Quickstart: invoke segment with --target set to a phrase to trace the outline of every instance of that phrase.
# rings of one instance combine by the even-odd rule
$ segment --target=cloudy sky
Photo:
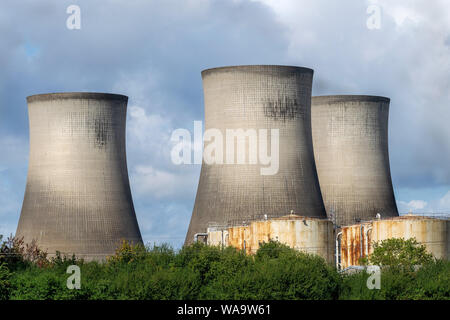
[[[168,242],[177,247],[183,242],[192,210],[200,169],[198,165],[175,166],[170,160],[170,135],[175,128],[185,128],[193,131],[193,120],[203,120],[203,101],[200,71],[210,67],[246,64],[279,64],[305,66],[315,70],[313,95],[332,94],[358,94],[381,95],[391,98],[390,121],[389,126],[391,167],[396,198],[401,212],[450,212],[450,141],[450,0],[347,0],[343,1],[323,0],[232,0],[228,1],[200,0],[162,0],[156,1],[82,0],[2,0],[0,11],[0,234],[14,234],[19,217],[26,183],[29,141],[26,96],[39,93],[70,91],[91,91],[120,93],[130,96],[127,123],[127,148],[130,179],[138,220],[145,242]],[[73,3],[81,8],[81,30],[71,30],[66,27],[67,9]]]

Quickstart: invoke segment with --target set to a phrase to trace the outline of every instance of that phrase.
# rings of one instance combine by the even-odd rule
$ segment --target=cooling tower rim
[[[93,92],[61,92],[57,93],[51,93],[39,94],[31,95],[26,98],[28,103],[32,102],[43,101],[55,100],[66,99],[84,99],[107,100],[117,100],[126,102],[128,101],[128,97],[124,95],[118,94],[107,93]]]
[[[385,102],[389,103],[390,102],[390,98],[382,96],[364,95],[325,95],[323,96],[314,96],[311,98],[313,103],[315,102],[320,103],[328,103],[356,101],[367,102]]]
[[[300,71],[304,73],[309,73],[313,74],[314,70],[310,68],[297,66],[281,65],[237,65],[233,66],[226,66],[210,68],[201,71],[202,78],[212,73],[224,72],[231,71],[238,71],[236,70],[243,71],[251,72],[260,71],[265,71],[277,69],[290,72],[295,71]]]

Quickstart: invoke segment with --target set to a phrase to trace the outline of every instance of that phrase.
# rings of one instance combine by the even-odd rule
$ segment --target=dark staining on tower
[[[95,133],[95,146],[98,148],[105,148],[107,143],[111,125],[109,121],[105,118],[103,117],[99,117],[95,119],[93,124]]]
[[[267,101],[263,103],[264,111],[265,116],[277,120],[281,120],[301,118],[304,116],[304,109],[301,105],[296,98],[292,99],[286,96],[282,96],[274,100]]]

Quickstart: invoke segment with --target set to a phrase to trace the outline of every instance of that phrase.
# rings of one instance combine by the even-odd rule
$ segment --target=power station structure
[[[250,66],[236,66],[207,69],[202,72],[205,109],[205,134],[208,129],[214,130],[218,136],[228,137],[225,144],[218,147],[229,161],[230,149],[233,160],[238,152],[238,144],[247,145],[244,163],[226,161],[207,163],[203,160],[195,203],[185,243],[189,244],[200,236],[207,236],[207,227],[236,225],[265,217],[274,218],[283,216],[293,212],[301,216],[327,219],[320,190],[314,159],[311,131],[311,93],[313,70],[300,67],[265,65],[252,65]],[[273,151],[272,160],[279,163],[271,163],[277,168],[270,174],[262,174],[261,168],[269,166],[260,161],[251,163],[251,151]],[[263,135],[270,137],[267,147],[251,145],[258,138],[260,143]],[[203,154],[208,153],[211,144],[217,141],[205,142]],[[240,132],[244,134],[230,139],[229,132]],[[277,142],[271,133],[275,131],[280,135]],[[271,148],[278,142],[277,148]]]
[[[209,245],[232,246],[251,254],[256,252],[262,243],[275,240],[301,251],[316,254],[341,268],[352,266],[373,252],[373,243],[391,238],[416,238],[437,258],[450,258],[450,219],[414,216],[399,216],[392,187],[388,149],[388,126],[389,98],[374,96],[324,96],[311,98],[313,70],[301,67],[266,65],[212,68],[202,71],[205,106],[205,129],[202,167],[193,212],[184,244],[189,244],[202,238]],[[113,254],[123,239],[135,244],[142,242],[131,195],[126,159],[125,136],[127,97],[115,94],[75,92],[33,95],[27,98],[30,124],[30,158],[25,196],[16,235],[27,243],[34,242],[51,256],[58,252],[90,260],[102,260]]]
[[[251,254],[256,252],[262,242],[279,241],[297,250],[316,254],[341,268],[357,265],[361,257],[366,257],[373,252],[373,242],[394,238],[415,238],[437,258],[449,258],[450,225],[447,220],[416,216],[399,216],[395,200],[391,178],[388,149],[388,120],[390,99],[378,96],[344,95],[313,97],[310,107],[310,97],[313,71],[305,68],[276,66],[241,66],[209,69],[202,72],[205,102],[205,129],[218,130],[224,137],[229,130],[279,129],[279,171],[272,175],[261,175],[257,165],[228,163],[203,163],[193,212],[185,243],[196,241],[202,236],[208,245],[232,246]],[[248,143],[246,160],[252,151],[250,133],[237,139]],[[209,140],[205,139],[204,154],[209,148]],[[229,151],[228,147],[220,145],[221,151]]]
[[[370,256],[373,252],[374,248],[373,243],[378,243],[381,241],[393,238],[401,238],[406,239],[415,238],[417,242],[425,246],[428,252],[438,259],[450,259],[450,219],[443,217],[439,218],[409,214],[403,216],[380,219],[375,219],[348,226],[342,227],[336,235],[336,263],[338,268],[342,269],[359,264],[361,258]]]
[[[279,218],[266,219],[251,221],[245,224],[223,228],[217,227],[212,227],[208,228],[207,245],[225,246],[231,246],[242,250],[248,254],[255,254],[262,243],[266,243],[270,241],[277,241],[297,250],[316,255],[321,257],[330,264],[334,263],[335,259],[335,232],[334,227],[331,221],[327,219],[323,219],[299,216],[294,214],[290,214]]]
[[[321,191],[328,217],[339,227],[375,219],[378,213],[383,218],[398,216],[391,178],[388,149],[388,130],[389,98],[374,96],[342,95],[320,96],[312,98],[312,132],[314,152]]]
[[[62,254],[74,255],[90,260],[102,260],[113,253],[123,239],[134,243],[143,243],[135,214],[129,182],[126,159],[125,138],[126,114],[128,97],[122,95],[99,93],[80,93],[60,93],[35,95],[27,97],[30,128],[30,158],[25,196],[16,236],[23,237],[26,244],[34,241],[51,256],[58,251]]]

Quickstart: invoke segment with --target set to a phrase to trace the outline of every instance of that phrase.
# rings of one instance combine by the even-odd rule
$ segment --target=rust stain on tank
[[[403,238],[405,239],[414,238],[420,243],[426,246],[427,250],[437,258],[448,258],[448,245],[450,221],[428,217],[407,215],[399,217],[377,220],[349,226],[342,227],[341,248],[341,266],[345,268],[352,265],[359,265],[360,256],[365,257],[373,252],[373,243],[392,238]]]
[[[237,226],[226,228],[228,239],[226,245],[232,246],[241,250],[245,250],[247,254],[254,254],[263,242],[278,241],[291,247],[297,250],[319,255],[330,263],[334,263],[335,245],[334,229],[331,221],[324,219],[318,219],[293,215],[282,217],[269,220],[254,221],[244,226]],[[220,238],[217,234],[218,230],[209,230],[209,243],[213,245],[219,245]]]
[[[343,268],[353,265],[359,265],[360,259],[366,257],[367,257],[367,253],[371,253],[372,232],[371,231],[372,225],[369,223],[364,223],[355,225],[343,227],[341,230],[342,234],[341,241],[341,264]]]

